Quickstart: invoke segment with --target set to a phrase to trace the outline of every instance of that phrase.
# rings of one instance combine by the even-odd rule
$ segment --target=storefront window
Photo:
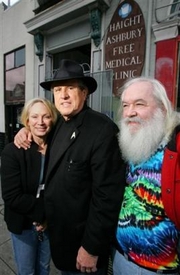
[[[17,67],[21,66],[25,64],[25,48],[22,48],[16,51],[15,52],[15,67]]]
[[[6,55],[5,56],[5,103],[8,104],[15,104],[24,103],[25,99],[25,47],[18,49],[17,50]]]
[[[14,53],[15,52],[11,53],[7,55],[6,54],[5,61],[5,70],[9,70],[13,68],[14,66]]]

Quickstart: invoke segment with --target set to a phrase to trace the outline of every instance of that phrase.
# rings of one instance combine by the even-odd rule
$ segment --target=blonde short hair
[[[27,128],[28,128],[28,125],[29,113],[32,106],[37,103],[42,103],[46,107],[48,111],[51,116],[52,120],[52,124],[55,125],[58,116],[58,112],[53,103],[52,103],[48,100],[44,98],[35,98],[26,102],[24,106],[21,114],[21,118],[20,119],[22,124]]]

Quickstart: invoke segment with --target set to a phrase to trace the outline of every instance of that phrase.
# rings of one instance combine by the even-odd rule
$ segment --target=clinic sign
[[[141,75],[144,63],[145,53],[145,27],[144,18],[141,10],[139,6],[135,1],[131,0],[127,0],[122,2],[117,8],[111,20],[107,33],[105,45],[105,69],[108,70],[113,69],[113,94],[118,96],[118,90],[128,78],[133,78]]]

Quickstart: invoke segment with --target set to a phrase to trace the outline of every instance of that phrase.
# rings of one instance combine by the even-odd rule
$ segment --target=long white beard
[[[143,119],[135,118],[128,118],[120,120],[120,127],[119,142],[120,148],[122,152],[122,155],[125,161],[129,161],[135,164],[137,164],[148,159],[157,149],[159,145],[162,141],[165,134],[165,119],[164,115],[159,108],[154,114],[151,120],[145,121],[141,120]],[[140,128],[134,132],[130,131],[130,126],[127,125],[128,121],[138,121],[140,124]]]

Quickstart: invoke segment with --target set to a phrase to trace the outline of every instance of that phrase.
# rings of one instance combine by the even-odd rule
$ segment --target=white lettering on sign
[[[141,37],[143,28],[139,28],[141,29],[132,30],[128,32],[126,32],[119,34],[111,36],[108,37],[106,41],[106,45],[111,44],[109,45],[116,43],[124,41],[133,39]]]
[[[119,71],[114,73],[114,79],[116,80],[121,79],[132,78],[136,77],[136,74],[137,70],[130,70],[126,71]]]
[[[115,31],[117,31],[123,28],[129,27],[135,25],[142,23],[141,22],[141,20],[142,14],[138,14],[140,15],[137,15],[131,18],[128,18],[122,21],[118,21],[117,23],[114,23],[109,26],[109,30],[110,32]]]
[[[140,61],[140,57],[138,56],[132,56],[134,57],[130,57],[119,59],[114,60],[106,61],[106,68],[108,69],[112,69],[118,67],[128,66],[141,64],[142,62]]]
[[[109,26],[105,44],[105,69],[113,70],[114,86],[114,94],[118,94],[118,89],[123,85],[124,81],[128,78],[132,78],[136,77],[140,75],[143,67],[145,54],[145,43],[146,39],[145,34],[145,27],[143,15],[141,10],[135,0],[126,0],[121,3],[117,8],[114,14]]]

